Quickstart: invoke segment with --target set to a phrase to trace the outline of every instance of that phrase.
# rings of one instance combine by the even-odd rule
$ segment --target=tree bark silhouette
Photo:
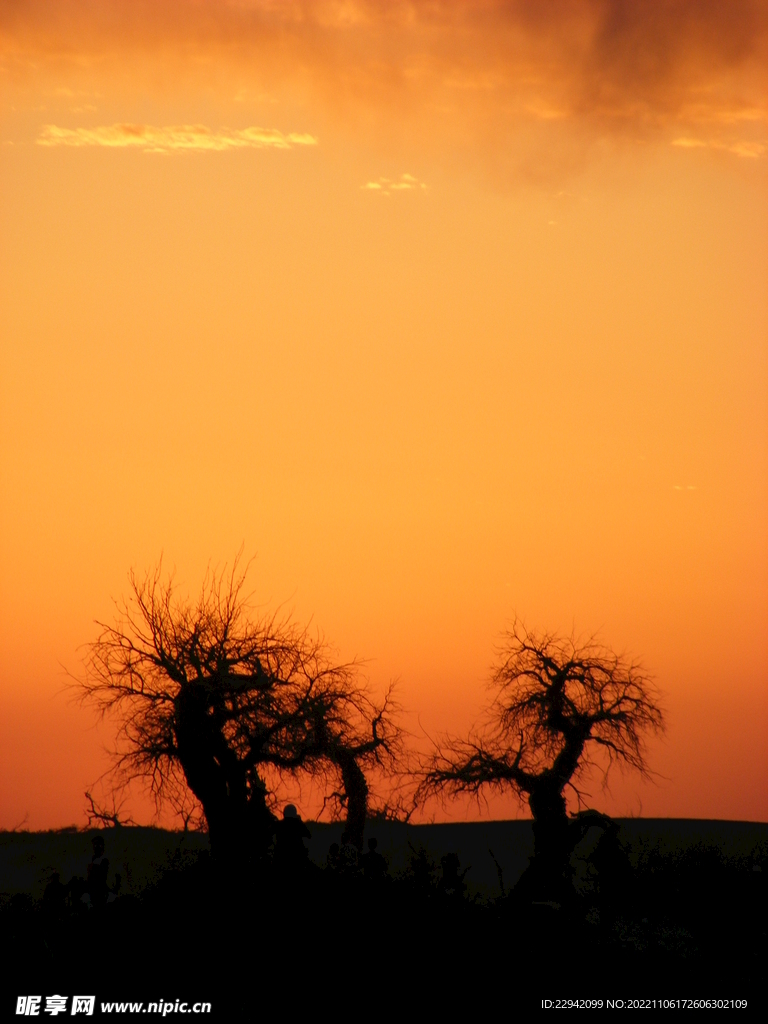
[[[342,779],[347,812],[346,821],[346,830],[350,842],[362,853],[367,812],[369,789],[365,775],[357,760],[356,754],[347,750],[340,750],[336,756]]]
[[[230,862],[239,856],[262,853],[268,843],[275,817],[268,808],[266,788],[255,771],[248,772],[247,767],[228,746],[215,715],[211,713],[211,700],[204,685],[194,684],[181,689],[174,701],[173,730],[175,734],[177,756],[188,785],[201,804],[208,826],[212,853],[217,860]]]

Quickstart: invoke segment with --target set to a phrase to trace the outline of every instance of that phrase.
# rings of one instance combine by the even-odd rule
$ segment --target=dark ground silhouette
[[[754,998],[761,992],[768,949],[768,827],[744,826],[754,841],[740,848],[693,831],[688,842],[667,843],[639,820],[586,835],[572,860],[565,900],[540,900],[498,863],[496,893],[479,896],[464,850],[435,851],[434,834],[461,836],[461,826],[410,826],[398,859],[392,856],[386,828],[369,827],[367,850],[360,858],[351,842],[331,845],[335,830],[301,822],[293,809],[279,822],[269,861],[252,861],[244,850],[237,869],[218,870],[207,849],[177,849],[172,861],[142,891],[124,892],[101,866],[120,842],[119,829],[103,830],[104,849],[94,842],[90,878],[86,868],[73,880],[52,871],[41,897],[17,892],[0,901],[0,950],[6,982],[4,1012],[12,1016],[16,993],[95,992],[101,999],[211,999],[221,1019],[244,1019],[264,1004],[267,992],[285,992],[297,1016],[312,1014],[323,1001],[360,1008],[419,1004],[433,1010],[444,999],[469,998],[476,1009],[503,993],[510,1008],[538,1007],[542,998]],[[308,834],[321,830],[327,847],[310,859]],[[486,826],[462,826],[471,833],[498,836]]]

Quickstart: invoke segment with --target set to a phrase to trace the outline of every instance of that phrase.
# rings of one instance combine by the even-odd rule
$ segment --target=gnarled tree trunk
[[[530,882],[539,895],[561,901],[566,890],[570,851],[568,843],[569,835],[569,823],[566,811],[566,801],[556,785],[544,780],[529,793],[529,804],[533,817],[534,853],[531,863]]]
[[[364,832],[367,814],[368,786],[365,776],[354,755],[348,751],[341,750],[336,753],[335,758],[341,773],[347,808],[346,830],[350,841],[361,853],[363,849]]]
[[[266,804],[266,791],[259,778],[249,778],[248,770],[229,746],[210,710],[210,701],[204,685],[189,684],[182,688],[175,701],[174,729],[178,757],[188,785],[201,804],[207,821],[212,854],[220,864],[229,864],[258,855],[266,848],[274,819]]]

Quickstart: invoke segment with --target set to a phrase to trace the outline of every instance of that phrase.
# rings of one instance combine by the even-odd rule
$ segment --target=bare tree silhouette
[[[366,812],[367,786],[362,768],[373,760],[380,764],[397,745],[399,732],[390,695],[378,703],[360,676],[360,663],[336,664],[327,643],[289,620],[270,616],[254,618],[242,592],[247,571],[240,571],[237,559],[230,573],[208,572],[196,604],[177,598],[173,577],[163,579],[161,565],[141,579],[130,573],[131,597],[118,606],[119,618],[115,625],[100,624],[103,633],[88,647],[84,678],[78,682],[81,698],[119,721],[118,748],[115,752],[114,779],[122,784],[135,777],[148,778],[156,800],[184,808],[190,790],[203,808],[215,857],[225,859],[265,849],[274,825],[269,788],[279,777],[326,776],[330,768],[341,770],[357,829]]]
[[[109,806],[98,803],[90,791],[85,791],[87,806],[88,828],[95,827],[104,827],[119,828],[126,825],[136,824],[131,816],[122,816],[122,810],[125,801],[119,802],[117,796],[113,791]]]
[[[466,740],[448,738],[438,744],[424,771],[420,791],[422,798],[434,793],[478,795],[486,789],[511,789],[528,802],[533,818],[534,842],[533,875],[537,886],[561,891],[570,853],[582,830],[570,828],[566,808],[566,789],[572,790],[583,805],[579,783],[592,768],[601,767],[605,780],[615,764],[648,775],[644,734],[663,730],[663,714],[656,689],[638,662],[616,653],[596,641],[528,631],[518,619],[504,636],[491,685],[493,696],[482,721]],[[586,821],[606,820],[592,811]]]
[[[402,770],[406,760],[403,745],[403,730],[392,728],[400,709],[393,696],[391,686],[377,708],[370,706],[364,719],[327,712],[322,706],[318,709],[313,726],[317,743],[324,756],[331,791],[326,798],[326,803],[335,801],[346,817],[348,839],[362,854],[365,825],[369,811],[371,775],[385,775],[390,782],[389,788],[391,797],[396,786],[394,779]]]

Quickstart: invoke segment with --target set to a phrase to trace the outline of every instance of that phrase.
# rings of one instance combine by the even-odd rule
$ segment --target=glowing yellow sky
[[[207,563],[224,564],[244,545],[256,598],[315,620],[345,657],[364,656],[376,686],[397,677],[415,729],[464,731],[481,701],[498,634],[516,611],[532,627],[593,632],[641,657],[667,696],[669,731],[651,759],[664,778],[654,787],[630,778],[594,802],[612,813],[768,820],[768,101],[768,8],[761,2],[570,0],[548,4],[505,0],[253,0],[0,1],[0,532],[0,825],[56,826],[83,819],[83,790],[106,766],[92,716],[67,704],[62,667],[79,672],[78,645],[95,638],[94,618],[112,619],[111,599],[127,593],[127,572],[164,560],[195,593]],[[501,800],[488,813],[512,813],[514,803]]]

